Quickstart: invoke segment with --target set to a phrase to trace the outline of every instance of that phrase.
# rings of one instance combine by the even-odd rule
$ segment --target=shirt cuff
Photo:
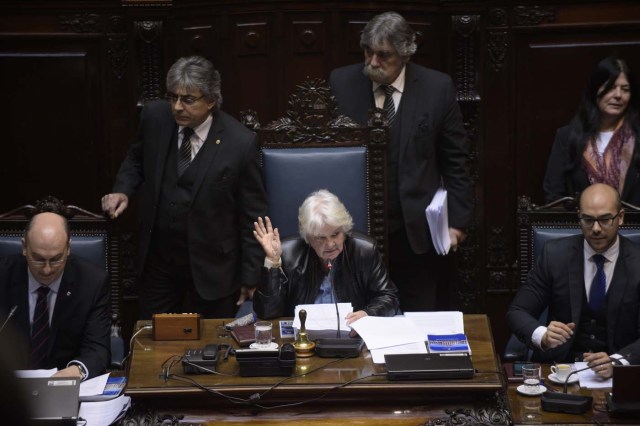
[[[539,349],[543,350],[542,345],[542,339],[547,331],[547,327],[543,326],[538,326],[534,331],[531,337],[532,344]]]
[[[89,372],[85,364],[80,361],[76,360],[71,360],[67,365],[67,367],[69,367],[73,365],[75,365],[79,366],[84,374],[84,376],[82,379],[82,381],[86,380],[89,376]]]
[[[267,257],[265,257],[264,266],[264,267],[269,268],[280,268],[281,266],[281,262],[277,262],[277,263],[272,261]]]
[[[630,362],[621,355],[619,354],[612,354],[614,355],[610,355],[610,358],[617,360],[621,365],[630,365]]]

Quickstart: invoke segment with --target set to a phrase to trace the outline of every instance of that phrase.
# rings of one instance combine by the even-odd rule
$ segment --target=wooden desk
[[[442,381],[390,381],[386,380],[384,365],[374,365],[366,348],[360,357],[341,360],[314,357],[297,359],[292,378],[274,377],[238,377],[239,368],[234,357],[218,362],[218,371],[229,375],[188,375],[189,378],[228,397],[223,397],[171,378],[165,380],[161,366],[172,356],[180,357],[187,348],[203,347],[207,343],[235,343],[224,331],[222,320],[203,320],[203,338],[199,341],[153,341],[151,330],[144,331],[135,339],[126,394],[131,396],[137,408],[133,416],[156,416],[164,412],[173,416],[181,413],[198,420],[195,424],[204,424],[226,420],[238,422],[244,415],[268,423],[278,424],[292,420],[304,423],[312,422],[315,416],[349,422],[366,417],[368,422],[411,424],[423,423],[431,419],[477,419],[489,416],[493,418],[488,424],[509,424],[502,376],[496,372],[501,370],[495,351],[488,321],[486,315],[465,315],[465,328],[473,354],[473,364],[478,372],[473,379]],[[309,401],[304,404],[274,409],[260,408],[254,405],[230,402],[228,398],[239,398],[245,400],[256,393],[263,394],[257,404],[266,407]],[[177,363],[170,373],[183,376],[181,364]],[[279,328],[274,325],[274,335],[280,343]],[[362,379],[344,386],[340,386],[356,379]]]
[[[584,414],[571,414],[548,412],[542,410],[540,396],[532,397],[520,395],[516,390],[518,383],[510,383],[508,391],[509,404],[514,425],[546,424],[561,425],[625,424],[640,424],[640,419],[634,419],[610,418],[606,411],[606,393],[612,389],[588,389],[580,388],[578,384],[570,385],[567,393],[589,395],[593,397],[593,407]],[[543,365],[543,371],[545,379],[545,385],[551,390],[562,392],[562,385],[557,385],[551,382],[547,378],[550,372],[548,365]]]

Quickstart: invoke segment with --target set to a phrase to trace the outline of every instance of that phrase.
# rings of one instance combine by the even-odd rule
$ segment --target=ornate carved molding
[[[514,18],[515,22],[514,25],[519,26],[526,26],[539,25],[546,21],[551,22],[555,21],[556,15],[555,7],[549,6],[516,6],[514,9]]]
[[[121,6],[145,7],[169,7],[173,6],[173,0],[121,0]]]
[[[163,23],[160,21],[137,21],[134,24],[140,61],[141,83],[141,93],[138,105],[140,108],[147,101],[159,98],[161,95],[161,89],[163,86],[161,66],[161,41],[163,33]]]
[[[508,26],[508,13],[506,9],[500,8],[494,8],[489,11],[488,18],[488,27],[504,27]]]
[[[451,410],[444,410],[449,417],[440,418],[431,420],[424,424],[424,426],[474,426],[480,425],[491,426],[498,426],[502,425],[507,426],[513,424],[508,408],[508,403],[504,392],[497,392],[493,397],[479,401],[474,408],[462,408]]]
[[[63,15],[58,18],[59,23],[62,30],[77,33],[101,33],[103,28],[100,15],[96,14],[84,13],[86,14],[76,14],[69,16]]]
[[[490,31],[488,35],[488,51],[493,70],[498,72],[504,67],[506,56],[508,45],[508,31]]]
[[[107,45],[108,45],[107,50],[108,55],[113,72],[117,79],[120,79],[124,76],[128,62],[129,51],[127,45],[127,39],[125,35],[121,37],[109,37]]]

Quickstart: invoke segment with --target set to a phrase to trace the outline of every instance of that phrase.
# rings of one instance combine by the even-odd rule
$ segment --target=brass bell
[[[308,339],[308,337],[305,324],[307,315],[307,311],[303,309],[299,311],[299,315],[301,326],[298,337],[293,345],[296,353],[297,357],[310,357],[314,355],[314,349],[316,344]]]

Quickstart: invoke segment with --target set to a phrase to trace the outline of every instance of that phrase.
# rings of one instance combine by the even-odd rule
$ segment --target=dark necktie
[[[37,291],[38,293],[33,319],[31,339],[32,347],[32,359],[34,364],[34,368],[44,368],[48,349],[49,331],[49,314],[47,296],[51,288],[42,285]]]
[[[395,88],[390,85],[381,85],[382,88],[385,94],[385,98],[383,108],[386,112],[389,125],[391,125],[394,119],[396,111],[395,106],[393,99],[393,93],[395,92]]]
[[[589,304],[590,307],[593,312],[599,312],[602,308],[604,304],[606,292],[606,276],[604,270],[604,264],[606,260],[604,256],[596,253],[592,258],[597,268],[597,270],[592,282],[590,291]]]
[[[181,176],[188,167],[191,161],[191,143],[190,139],[193,134],[193,129],[184,126],[183,130],[183,134],[182,143],[179,150],[178,155],[178,176]]]

